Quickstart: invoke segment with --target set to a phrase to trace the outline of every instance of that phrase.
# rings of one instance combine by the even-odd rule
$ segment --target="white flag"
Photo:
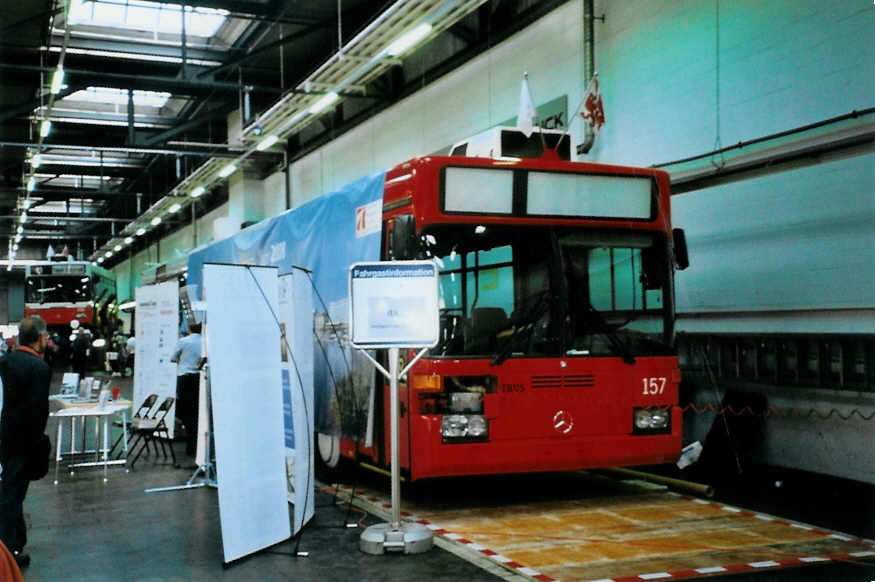
[[[519,107],[517,118],[517,128],[524,133],[526,137],[530,137],[533,132],[535,127],[534,120],[537,115],[528,85],[527,78],[523,78],[520,92]]]
[[[51,244],[49,244],[47,250],[46,254],[46,258],[50,260],[50,259],[56,254]]]

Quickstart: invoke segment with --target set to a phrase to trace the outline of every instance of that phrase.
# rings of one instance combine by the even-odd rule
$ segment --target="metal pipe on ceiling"
[[[29,222],[37,222],[43,220],[49,220],[63,222],[93,222],[116,223],[127,223],[131,219],[100,217],[74,216],[62,215],[51,215],[43,216],[38,213],[31,213]],[[19,215],[0,215],[0,220],[17,220]]]
[[[224,154],[212,152],[205,152],[189,150],[180,150],[161,148],[149,148],[125,146],[124,147],[110,146],[92,146],[68,144],[44,144],[42,147],[46,150],[56,149],[67,150],[83,150],[99,152],[103,151],[112,152],[169,155],[194,156],[197,157],[235,157],[230,154]],[[0,147],[11,147],[34,148],[40,145],[36,142],[26,142],[0,141]],[[213,144],[217,147],[229,147],[229,146],[221,144]],[[276,155],[269,152],[264,152],[268,155]]]

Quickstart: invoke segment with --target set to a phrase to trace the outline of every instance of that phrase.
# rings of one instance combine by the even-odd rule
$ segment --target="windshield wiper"
[[[614,328],[610,326],[599,311],[595,309],[592,305],[587,305],[591,318],[598,326],[597,332],[602,333],[608,340],[608,342],[614,350],[616,354],[622,358],[623,362],[631,365],[635,363],[635,359],[628,345],[622,341],[616,332],[618,328]],[[631,319],[621,325],[626,325]]]
[[[512,327],[512,331],[501,350],[496,354],[491,363],[492,366],[499,365],[507,359],[511,355],[515,340],[520,332],[524,330],[528,330],[533,334],[535,325],[538,321],[550,307],[552,299],[547,291],[543,291],[534,297],[542,296],[535,302],[523,316],[519,317]]]

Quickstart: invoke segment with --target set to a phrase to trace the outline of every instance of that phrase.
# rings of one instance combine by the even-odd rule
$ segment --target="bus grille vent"
[[[563,376],[559,375],[543,376],[532,376],[531,383],[533,389],[546,388],[586,388],[595,386],[595,377],[591,374],[573,375]]]

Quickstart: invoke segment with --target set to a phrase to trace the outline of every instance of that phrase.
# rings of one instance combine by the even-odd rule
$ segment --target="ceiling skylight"
[[[128,101],[128,93],[127,89],[122,89],[102,87],[89,87],[86,89],[77,91],[64,99],[70,101],[89,102],[107,104],[127,105]],[[161,92],[141,90],[134,90],[133,95],[134,103],[136,107],[146,106],[158,108],[163,107],[172,95],[168,92]]]
[[[79,24],[128,29],[159,33],[180,34],[182,29],[181,6],[177,4],[165,4],[140,0],[71,0],[69,15],[69,25]],[[186,6],[186,19],[185,26],[187,35],[203,37],[212,37],[224,22],[229,13],[223,10]]]

